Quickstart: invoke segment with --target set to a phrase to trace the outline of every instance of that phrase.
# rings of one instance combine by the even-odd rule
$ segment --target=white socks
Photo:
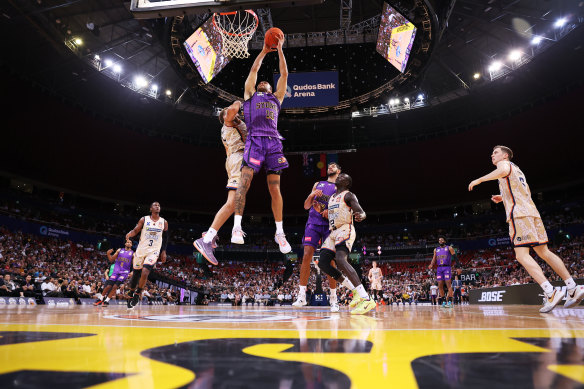
[[[577,285],[574,281],[572,277],[570,277],[570,278],[564,281],[567,287],[567,289],[571,289],[570,290],[576,287]]]
[[[241,228],[242,215],[234,215],[234,228]]]
[[[344,279],[342,283],[340,284],[350,290],[354,290],[355,288],[355,287],[347,277],[344,277]]]
[[[548,295],[552,294],[554,289],[550,282],[548,281],[546,281],[541,284],[540,285],[546,295]]]
[[[284,233],[283,226],[283,221],[278,222],[278,221],[275,222],[276,226],[276,234],[280,234]]]
[[[210,243],[217,234],[217,232],[215,229],[211,228],[209,228],[209,229],[203,238],[203,242],[206,243]]]
[[[364,288],[362,284],[358,286],[357,287],[356,289],[360,297],[364,299],[369,299],[369,296]]]

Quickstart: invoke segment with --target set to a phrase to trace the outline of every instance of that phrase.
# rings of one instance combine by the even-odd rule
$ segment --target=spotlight
[[[519,61],[517,60],[521,59],[522,53],[518,50],[515,50],[511,51],[508,57],[509,60],[512,61]]]
[[[167,97],[168,96],[171,96],[172,93],[171,90],[167,89],[165,93]]]
[[[158,89],[158,88],[157,84],[153,84],[151,87],[151,88],[153,91],[157,91]]]
[[[74,43],[77,45],[81,45],[83,44],[83,40],[80,38],[75,38]]]
[[[556,28],[560,28],[564,26],[565,25],[567,21],[566,18],[560,18],[554,23],[554,27]]]
[[[390,105],[393,105],[394,103],[394,99],[390,99],[389,102]]]
[[[489,67],[489,71],[492,72],[500,70],[503,66],[503,64],[499,61],[494,61]]]
[[[399,104],[400,103],[400,99],[398,98],[396,99],[395,100],[395,104]]]
[[[122,70],[120,65],[117,64],[113,66],[113,71],[116,73],[120,73],[121,71]]]
[[[94,57],[95,60],[98,61],[100,60],[100,56],[96,54]]]
[[[113,63],[111,59],[106,59],[105,61],[105,65],[108,67],[112,65]]]
[[[537,45],[542,42],[542,37],[540,36],[536,36],[531,40],[531,44],[533,45]]]
[[[410,100],[407,96],[404,100],[405,103],[409,103]]]
[[[147,85],[147,81],[146,80],[143,76],[139,75],[137,76],[135,76],[134,81],[135,86],[139,87],[140,88],[144,87]]]
[[[417,97],[418,100],[424,100],[424,95],[423,94],[419,94]]]
[[[477,80],[480,78],[480,73],[474,73],[473,77],[476,81]]]

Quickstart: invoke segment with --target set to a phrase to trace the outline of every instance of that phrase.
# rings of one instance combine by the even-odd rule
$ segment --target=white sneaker
[[[287,241],[284,233],[280,233],[275,235],[275,240],[278,244],[281,252],[285,254],[291,252],[291,247],[289,243]]]
[[[571,290],[568,290],[566,294],[567,299],[565,303],[564,304],[564,308],[571,308],[571,307],[579,305],[580,303],[584,298],[584,286],[580,285],[577,285],[576,287]]]
[[[565,295],[565,291],[561,290],[563,289],[557,289],[555,287],[553,292],[549,297],[548,295],[544,293],[543,303],[543,307],[540,310],[541,313],[545,313],[549,312],[554,309],[557,304],[562,300]]]
[[[233,227],[232,231],[231,242],[235,244],[244,244],[244,238],[245,234],[242,230],[241,227]]]
[[[306,299],[299,296],[296,301],[292,304],[295,307],[302,307],[307,305]]]
[[[340,310],[340,308],[337,302],[335,301],[334,301],[330,303],[330,311],[333,312],[339,312]]]

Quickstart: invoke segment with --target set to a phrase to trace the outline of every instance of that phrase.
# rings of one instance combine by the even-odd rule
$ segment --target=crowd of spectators
[[[100,298],[107,278],[106,270],[109,266],[105,254],[90,244],[67,242],[55,238],[24,234],[0,228],[0,296],[91,298]],[[199,263],[191,256],[170,256],[165,264],[157,264],[155,273],[199,292],[201,297],[197,302],[204,304],[215,302],[229,303],[235,305],[259,305],[290,304],[296,299],[300,261],[225,261],[211,268],[204,263]],[[383,303],[413,303],[431,300],[430,292],[432,285],[436,285],[435,272],[427,269],[431,258],[417,259],[413,257],[408,260],[377,262],[383,273]],[[469,288],[524,284],[534,282],[515,259],[513,250],[509,248],[495,248],[460,253],[461,272],[478,274],[477,282],[473,285],[464,282],[462,295],[468,295]],[[584,237],[573,238],[554,248],[563,258],[574,278],[584,278]],[[178,288],[163,288],[150,281],[145,290],[145,300],[150,302],[173,303],[179,302]],[[315,292],[329,294],[329,283],[318,274],[318,269],[313,268],[308,287],[309,296]],[[354,265],[364,284],[368,288],[367,275],[372,262],[366,257],[360,263]],[[338,287],[339,301],[346,304],[352,297],[349,291]],[[544,262],[540,260],[545,273],[553,281],[559,278]],[[289,280],[281,282],[286,265],[295,268]],[[126,291],[123,284],[117,292],[117,299],[126,299]]]

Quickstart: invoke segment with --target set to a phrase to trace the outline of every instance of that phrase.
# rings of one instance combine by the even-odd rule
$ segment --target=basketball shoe
[[[206,243],[204,242],[204,238],[199,238],[193,243],[194,247],[204,256],[207,261],[214,265],[218,265],[218,261],[217,260],[214,256],[213,249],[213,241]]]
[[[359,304],[364,299],[360,297],[356,289],[355,288],[352,292],[353,294],[353,298],[351,302],[349,304],[349,308],[353,308]]]
[[[241,228],[242,227],[233,227],[232,231],[231,242],[237,244],[244,244],[244,238],[246,235]]]
[[[545,313],[549,312],[554,309],[557,304],[562,300],[566,292],[561,289],[554,288],[554,291],[548,296],[544,291],[543,306],[540,310],[541,313]]]
[[[295,307],[302,307],[307,305],[306,298],[305,296],[303,297],[299,295],[297,299],[292,305]]]
[[[287,241],[284,233],[280,233],[275,235],[275,242],[278,243],[280,250],[283,254],[287,254],[291,251],[291,247],[289,243]]]
[[[98,306],[102,305],[103,301],[99,299],[97,300],[93,303],[94,306]]]
[[[333,312],[339,312],[340,310],[340,308],[337,300],[337,296],[335,295],[330,297],[330,311]]]
[[[362,299],[360,303],[351,311],[351,314],[364,314],[375,308],[377,304],[376,303],[373,299],[369,298],[370,299]]]
[[[564,304],[564,308],[571,308],[571,307],[579,305],[580,303],[584,298],[584,286],[578,285],[576,287],[571,289],[567,291],[566,295],[567,299],[565,303]]]

